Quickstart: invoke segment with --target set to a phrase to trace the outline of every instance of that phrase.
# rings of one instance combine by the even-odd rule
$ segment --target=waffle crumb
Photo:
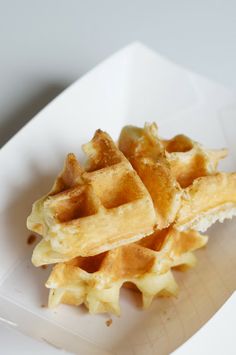
[[[32,235],[29,235],[27,239],[27,243],[28,245],[32,245],[36,240],[36,236],[34,234],[30,234]]]
[[[106,325],[107,327],[111,326],[113,321],[112,320],[111,318],[106,321]]]
[[[43,269],[47,269],[48,265],[41,265],[42,270]]]

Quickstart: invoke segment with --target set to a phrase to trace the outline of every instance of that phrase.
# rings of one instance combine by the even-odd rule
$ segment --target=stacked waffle
[[[98,129],[91,141],[82,147],[88,159],[83,168],[73,154],[68,154],[63,170],[57,178],[50,192],[34,203],[32,212],[27,221],[28,228],[43,237],[34,250],[32,260],[35,266],[56,263],[45,285],[50,289],[49,306],[54,307],[61,303],[76,305],[85,304],[91,313],[109,312],[120,315],[119,296],[121,286],[137,288],[141,292],[144,307],[148,307],[156,295],[176,295],[178,288],[171,270],[177,267],[182,270],[195,265],[193,251],[204,246],[207,242],[207,236],[201,235],[212,223],[236,216],[236,173],[223,173],[217,171],[218,162],[228,154],[226,150],[209,150],[184,135],[179,135],[169,140],[159,138],[156,124],[147,125],[143,128],[127,126],[122,129],[117,147],[108,134]]]

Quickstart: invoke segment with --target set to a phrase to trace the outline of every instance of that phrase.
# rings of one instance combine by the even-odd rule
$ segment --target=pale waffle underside
[[[184,265],[191,268],[195,263],[195,257],[191,252],[205,245],[207,241],[207,237],[201,235],[194,231],[183,232],[179,232],[173,229],[167,229],[147,237],[140,242],[127,245],[90,258],[78,258],[74,259],[70,262],[57,264],[54,268],[46,284],[50,289],[49,306],[54,307],[61,303],[77,305],[84,303],[91,313],[100,313],[107,312],[116,314],[120,313],[119,299],[120,289],[124,283],[131,283],[137,287],[141,293],[144,307],[148,307],[156,295],[176,295],[178,288],[170,269],[177,266]]]

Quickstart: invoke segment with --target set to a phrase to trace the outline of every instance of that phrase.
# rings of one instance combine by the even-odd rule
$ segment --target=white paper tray
[[[71,151],[81,155],[80,146],[91,138],[95,129],[101,128],[107,131],[116,139],[123,125],[129,123],[142,126],[145,121],[156,121],[159,125],[161,135],[169,137],[178,133],[184,133],[212,148],[225,147],[230,148],[230,156],[220,165],[223,170],[236,170],[236,133],[235,129],[236,99],[235,94],[217,84],[211,82],[168,61],[140,44],[135,43],[112,56],[70,87],[42,111],[3,147],[0,153],[0,181],[1,185],[0,218],[1,247],[0,252],[0,317],[15,324],[21,331],[39,339],[43,339],[69,351],[84,354],[168,354],[183,343],[214,315],[234,291],[236,286],[236,254],[235,221],[228,221],[223,224],[217,224],[209,230],[210,240],[207,248],[196,253],[199,260],[197,267],[186,273],[174,273],[181,288],[178,298],[156,299],[148,311],[143,312],[135,305],[137,301],[132,292],[122,290],[121,295],[122,317],[118,318],[113,317],[113,324],[108,328],[104,322],[109,318],[103,315],[91,316],[81,307],[77,308],[62,306],[53,311],[41,307],[47,300],[47,290],[43,287],[50,270],[35,269],[31,264],[30,259],[32,248],[27,245],[26,240],[29,234],[25,226],[25,220],[30,211],[32,202],[44,193],[48,191],[57,172],[61,169],[66,153]]]

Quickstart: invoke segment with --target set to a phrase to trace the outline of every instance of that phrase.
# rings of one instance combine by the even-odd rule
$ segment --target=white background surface
[[[68,85],[110,54],[134,40],[139,40],[175,61],[228,86],[236,89],[236,73],[235,69],[236,55],[236,23],[235,19],[236,5],[235,0],[185,0],[145,1],[133,0],[127,1],[97,0],[41,0],[5,1],[1,0],[0,6],[0,147],[39,110]],[[34,345],[33,341],[1,327],[0,332],[1,349],[4,349],[4,354],[23,354],[32,353],[32,345],[36,354],[46,353],[44,345]],[[53,348],[51,354],[55,353]]]

